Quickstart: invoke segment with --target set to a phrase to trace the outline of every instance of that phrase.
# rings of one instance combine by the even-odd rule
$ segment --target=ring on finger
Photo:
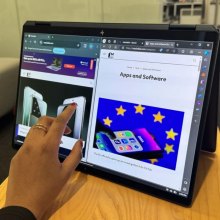
[[[45,125],[41,124],[37,124],[34,126],[39,126],[43,127],[48,130],[48,129]]]
[[[33,127],[33,131],[35,129],[39,129],[44,130],[47,134],[48,130],[47,127],[45,125],[41,124],[37,124]]]

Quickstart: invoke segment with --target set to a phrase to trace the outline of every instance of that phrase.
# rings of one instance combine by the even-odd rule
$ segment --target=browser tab
[[[118,44],[129,45],[141,45],[139,46],[143,45],[142,46],[144,45],[144,41],[140,40],[136,40],[126,39],[122,39],[118,41]]]
[[[151,41],[145,41],[145,46],[150,47],[158,47],[169,48],[173,48],[175,44],[175,42],[167,42],[163,41],[165,42]]]
[[[27,37],[32,38],[36,38],[36,35],[32,34],[28,34]]]

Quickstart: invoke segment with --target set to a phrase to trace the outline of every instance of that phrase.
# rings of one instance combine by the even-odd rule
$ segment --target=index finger
[[[53,144],[58,145],[60,144],[60,141],[64,133],[66,126],[68,122],[72,116],[76,108],[76,103],[72,103],[56,118],[55,119],[52,124],[48,132],[45,137],[49,139],[50,142],[53,142]]]

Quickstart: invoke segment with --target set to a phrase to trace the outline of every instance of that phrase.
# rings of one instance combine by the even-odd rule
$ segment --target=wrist
[[[33,213],[29,210],[26,208],[19,206],[9,206],[5,207],[5,206],[1,209],[0,210],[0,216],[4,216],[4,219],[11,219],[13,218],[20,219],[37,220]]]
[[[10,207],[20,207],[28,209],[35,217],[37,220],[42,218],[42,217],[44,213],[43,211],[42,213],[42,209],[38,208],[32,204],[27,204],[23,202],[19,202],[13,201],[11,202],[6,202],[4,206],[3,207],[3,208]]]

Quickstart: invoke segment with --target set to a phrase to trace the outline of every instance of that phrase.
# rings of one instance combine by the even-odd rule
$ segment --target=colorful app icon
[[[99,148],[103,149],[104,148],[104,144],[99,144]]]
[[[200,83],[203,84],[206,82],[203,80],[202,79]]]
[[[204,77],[205,77],[205,73],[202,73],[201,76]]]
[[[200,105],[202,103],[199,101],[198,100],[197,105]]]
[[[209,51],[205,51],[205,55],[210,55],[210,52]]]
[[[203,89],[203,87],[200,87],[199,90],[202,91]]]
[[[132,135],[132,133],[130,132],[125,132],[125,134],[127,137],[131,137]]]
[[[135,143],[136,142],[134,138],[129,138],[129,140],[131,143]]]
[[[204,61],[207,62],[207,58],[205,58]]]
[[[122,151],[124,150],[123,146],[119,146],[119,150]]]
[[[98,144],[99,143],[102,143],[101,139],[97,139]]]
[[[129,143],[127,139],[121,139],[122,143],[125,144]]]
[[[122,133],[117,133],[118,137],[123,137],[126,136]]]
[[[121,141],[117,139],[113,141],[116,143],[114,144],[121,144]]]
[[[200,94],[199,93],[198,98],[202,98],[202,94]]]
[[[196,108],[196,111],[199,111],[199,108]]]
[[[135,148],[138,149],[140,148],[138,145],[134,145]]]
[[[132,150],[132,147],[129,145],[127,145],[125,146],[127,150]]]
[[[203,69],[207,69],[207,66],[204,66]]]

